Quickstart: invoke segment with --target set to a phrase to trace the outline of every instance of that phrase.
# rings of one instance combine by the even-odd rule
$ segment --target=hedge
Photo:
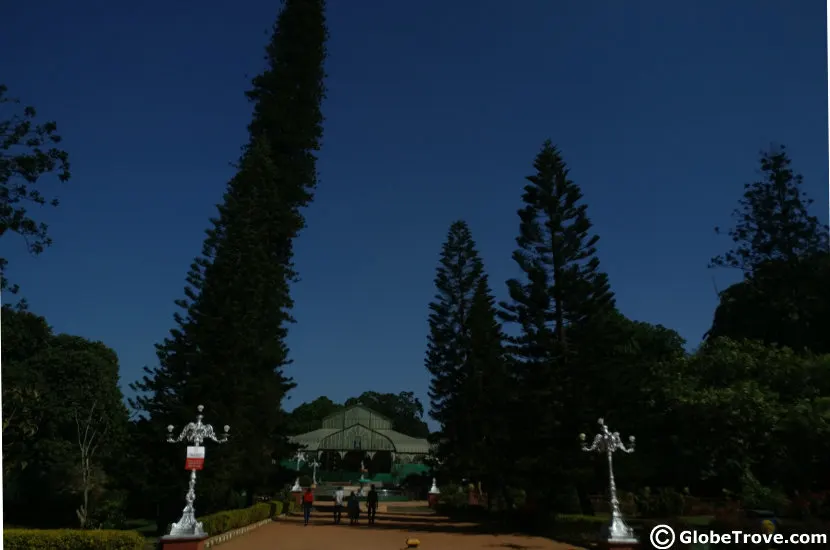
[[[257,522],[273,517],[272,511],[273,507],[271,503],[258,503],[251,507],[247,508],[220,512],[197,519],[203,524],[204,531],[210,536],[220,535],[229,531],[250,525]]]
[[[272,501],[268,504],[271,506],[271,517],[275,518],[284,514],[289,514],[296,511],[296,503],[292,500],[284,501]]]
[[[4,529],[3,534],[3,550],[145,550],[145,538],[137,532],[133,531],[103,530],[70,530]]]
[[[69,530],[3,529],[3,550],[145,550],[145,539],[140,533],[133,531],[103,530]],[[294,511],[296,506],[293,500],[286,502],[276,501],[256,504],[252,507],[215,513],[198,519],[209,536],[219,535],[260,521],[279,516],[286,510],[290,513]]]

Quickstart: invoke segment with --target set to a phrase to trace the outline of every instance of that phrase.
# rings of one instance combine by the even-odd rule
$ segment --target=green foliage
[[[48,199],[46,195],[37,185],[42,176],[54,173],[62,183],[70,179],[69,154],[58,147],[61,139],[55,122],[36,123],[36,108],[27,105],[18,113],[4,114],[0,111],[0,237],[8,231],[22,236],[30,253],[39,254],[52,244],[47,225],[31,217],[27,206],[32,205],[42,206],[48,204],[54,207],[59,206],[56,198]],[[9,283],[6,272],[8,262],[7,258],[0,258],[0,291],[18,293],[18,285]],[[7,86],[0,84],[0,109],[21,104],[19,100],[8,97]]]
[[[763,479],[795,479],[789,472],[798,464],[815,475],[816,452],[825,449],[826,422],[817,416],[811,431],[794,432],[793,407],[811,407],[830,390],[827,381],[830,365],[827,357],[800,356],[785,348],[771,348],[757,342],[717,339],[707,343],[695,354],[677,365],[678,378],[664,389],[672,400],[670,416],[682,430],[678,437],[679,453],[671,456],[679,463],[677,484],[693,485],[700,479],[710,478],[722,487],[735,491],[740,491],[740,481],[749,471],[761,475]],[[800,444],[796,433],[807,440]],[[695,422],[682,422],[693,417]]]
[[[533,490],[548,499],[566,479],[579,460],[573,434],[580,432],[580,421],[573,413],[583,408],[582,387],[577,360],[582,349],[592,344],[584,329],[587,323],[614,313],[614,296],[610,289],[607,275],[600,271],[596,250],[599,237],[591,234],[591,224],[581,190],[569,177],[569,171],[559,151],[550,141],[546,141],[534,162],[535,174],[528,177],[522,198],[524,205],[519,212],[519,236],[513,257],[524,277],[507,281],[509,300],[502,304],[502,317],[519,333],[512,340],[509,350],[515,359],[521,398],[515,408],[516,419],[511,426],[512,446],[528,450],[515,465],[526,479],[534,479]]]
[[[324,65],[328,35],[325,16],[326,4],[324,0],[285,0],[273,28],[271,39],[266,48],[266,69],[252,80],[252,89],[245,94],[254,103],[253,118],[248,128],[252,142],[264,137],[271,150],[270,157],[274,160],[279,177],[274,183],[278,188],[293,222],[293,231],[298,232],[305,224],[298,210],[310,203],[317,183],[316,159],[323,133],[323,116],[320,105],[326,94]]]
[[[3,548],[9,550],[145,550],[145,539],[139,533],[132,531],[100,530],[44,530],[22,529],[3,529]]]
[[[579,345],[570,361],[571,375],[582,399],[570,407],[567,413],[577,433],[590,433],[596,429],[596,418],[613,418],[613,428],[624,434],[636,434],[638,441],[636,456],[632,459],[624,458],[615,463],[622,480],[634,487],[666,483],[667,476],[672,476],[676,465],[665,459],[665,442],[663,437],[652,437],[648,434],[661,434],[666,428],[666,412],[675,398],[664,390],[674,384],[678,366],[685,359],[684,341],[676,332],[661,326],[629,320],[618,312],[595,317],[578,329],[571,332],[573,338]],[[584,491],[590,486],[604,491],[605,475],[601,469],[585,471],[593,464],[601,464],[601,459],[592,460],[584,454],[577,458],[579,465],[570,472],[567,483],[576,483],[579,490]]]
[[[393,424],[393,429],[411,437],[426,438],[429,434],[429,428],[423,420],[424,409],[419,399],[410,391],[401,392],[397,394],[391,393],[383,393],[368,391],[355,398],[350,398],[345,401],[344,407],[355,405],[362,405],[392,420]]]
[[[741,480],[741,489],[740,494],[741,500],[741,504],[744,509],[752,509],[769,510],[778,513],[785,511],[790,504],[790,501],[782,491],[762,485],[751,472],[745,472]]]
[[[225,533],[273,517],[273,513],[274,507],[269,503],[258,503],[253,506],[241,509],[220,512],[199,518],[198,521],[202,522],[204,530],[208,535],[213,536]]]
[[[749,274],[754,272],[759,266],[772,262],[797,263],[801,258],[828,253],[828,227],[821,225],[818,218],[808,213],[812,202],[801,189],[803,178],[791,169],[791,161],[785,147],[781,146],[761,153],[760,164],[764,179],[744,186],[744,193],[737,209],[732,213],[737,225],[727,233],[735,245],[734,249],[712,259],[710,266],[737,268]]]
[[[443,506],[451,508],[459,508],[468,505],[468,493],[460,486],[452,483],[448,483],[443,488],[438,497],[438,503]]]
[[[342,409],[342,405],[335,403],[327,397],[322,396],[309,403],[303,403],[298,406],[291,412],[289,417],[290,427],[290,433],[295,434],[299,434],[309,432],[320,428],[323,419],[332,414]]]
[[[113,464],[120,457],[128,422],[128,415],[119,386],[119,366],[116,354],[101,343],[63,334],[53,335],[43,319],[30,313],[3,308],[4,337],[3,358],[4,466],[8,466],[4,474],[6,518],[11,522],[42,527],[77,525],[76,511],[83,505],[85,520],[103,500],[110,484],[107,474],[114,471]],[[43,493],[52,495],[46,504],[40,497]],[[23,403],[14,398],[18,395],[29,395]],[[32,423],[37,429],[25,429],[26,423]]]
[[[269,503],[270,507],[270,516],[273,520],[277,518],[283,514],[284,510],[287,510],[287,507],[284,502],[280,501],[272,501]]]
[[[549,510],[574,511],[587,508],[589,494],[607,490],[606,460],[579,454],[575,434],[592,431],[597,417],[613,418],[613,429],[638,436],[637,452],[632,458],[614,461],[619,488],[658,487],[636,491],[621,505],[649,516],[678,516],[689,506],[689,494],[716,497],[725,488],[747,505],[786,510],[790,493],[810,494],[817,488],[830,488],[825,459],[830,453],[830,362],[828,338],[830,259],[825,228],[806,212],[810,203],[798,189],[801,179],[793,174],[783,150],[762,157],[765,180],[748,186],[731,235],[737,248],[712,263],[745,270],[746,279],[723,293],[713,327],[702,347],[689,355],[679,334],[665,327],[632,321],[616,311],[607,277],[599,271],[595,242],[579,188],[571,181],[559,151],[548,142],[536,158],[535,171],[524,191],[515,259],[524,276],[507,282],[510,299],[502,305],[508,341],[510,377],[485,391],[490,396],[510,387],[511,400],[492,418],[472,407],[470,415],[489,427],[493,418],[506,423],[488,431],[489,443],[507,433],[511,442],[500,455],[507,467],[495,468],[478,446],[464,444],[467,440],[482,441],[485,429],[461,423],[446,403],[462,403],[461,411],[478,401],[462,390],[465,371],[476,357],[493,357],[490,338],[472,342],[470,326],[458,312],[471,317],[472,279],[485,279],[482,265],[463,261],[475,256],[471,238],[458,238],[467,226],[453,225],[436,279],[439,294],[433,306],[427,364],[432,372],[433,414],[443,426],[436,439],[444,473],[454,480],[483,478],[486,472],[507,472],[506,478],[488,488],[490,507],[509,511],[511,485],[528,489],[522,516],[541,526]],[[455,498],[444,491],[442,507],[462,506]],[[460,462],[461,449],[476,449]]]
[[[637,510],[640,516],[650,518],[665,518],[681,516],[685,513],[686,495],[675,490],[669,487],[660,487],[653,491],[647,486],[635,493],[634,500]]]
[[[468,226],[463,220],[451,224],[435,276],[436,296],[430,305],[428,345],[425,364],[431,376],[430,386],[431,416],[441,424],[441,432],[433,435],[437,443],[436,455],[442,462],[442,470],[457,478],[467,477],[489,483],[494,491],[504,482],[502,474],[508,470],[505,459],[509,402],[511,383],[507,370],[507,361],[502,345],[503,337],[483,264]]]
[[[91,511],[89,521],[89,527],[96,529],[102,529],[106,530],[115,529],[124,529],[127,523],[127,518],[125,512],[126,508],[127,496],[124,491],[108,491],[102,495],[98,502]]]
[[[2,357],[2,406],[3,466],[4,480],[9,481],[8,476],[17,470],[25,469],[28,464],[25,454],[25,446],[37,433],[43,411],[39,406],[44,385],[39,374],[27,366],[27,362],[40,351],[46,348],[54,336],[51,329],[44,318],[28,312],[16,311],[7,305],[2,307],[3,336]]]
[[[724,336],[736,339],[759,339],[766,343],[787,346],[800,352],[807,349],[817,353],[829,353],[830,347],[826,335],[830,327],[830,291],[826,282],[830,276],[830,254],[828,248],[828,228],[808,211],[813,202],[802,190],[802,177],[792,170],[791,161],[784,147],[761,153],[762,180],[744,186],[744,195],[733,215],[735,226],[728,233],[735,245],[733,249],[712,259],[710,266],[736,268],[744,271],[744,281],[733,285],[721,293],[713,324],[706,337],[713,338]]]
[[[830,254],[825,252],[801,258],[796,262],[771,261],[758,265],[744,280],[729,287],[720,294],[720,302],[716,310],[712,326],[705,336],[710,339],[724,336],[736,339],[754,339],[791,348],[799,352],[830,353],[830,339],[825,337],[830,329],[830,288],[825,282],[830,279]]]
[[[614,296],[610,289],[607,275],[600,271],[595,249],[600,237],[590,234],[592,227],[580,188],[569,177],[569,171],[558,149],[548,139],[534,161],[535,174],[528,177],[522,198],[525,205],[519,212],[520,226],[517,240],[518,248],[512,256],[525,276],[525,280],[511,279],[507,283],[511,301],[504,304],[505,318],[520,325],[523,332],[515,351],[522,357],[531,360],[550,353],[550,345],[555,342],[565,351],[568,339],[567,326],[584,322],[590,316],[614,310]]]
[[[555,496],[555,500],[552,507],[554,510],[558,510],[565,514],[581,514],[583,511],[578,492],[575,486],[564,486]]]

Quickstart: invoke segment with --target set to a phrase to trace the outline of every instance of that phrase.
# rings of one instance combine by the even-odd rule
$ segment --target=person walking
[[[311,512],[314,499],[314,496],[311,488],[307,487],[303,495],[302,502],[304,518],[304,526],[308,525],[310,521]]]
[[[344,502],[344,488],[341,486],[335,490],[334,495],[334,523],[338,526],[341,522],[341,518],[342,510]]]
[[[378,494],[374,484],[372,484],[367,496],[368,524],[374,524],[378,505]]]
[[[359,501],[357,496],[354,491],[351,491],[349,498],[348,505],[348,510],[350,521],[350,525],[357,525],[358,523],[360,509],[359,506]]]

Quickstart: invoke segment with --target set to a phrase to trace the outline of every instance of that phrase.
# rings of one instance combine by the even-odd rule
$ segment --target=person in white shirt
[[[344,487],[338,487],[334,494],[334,524],[340,524],[344,498]]]

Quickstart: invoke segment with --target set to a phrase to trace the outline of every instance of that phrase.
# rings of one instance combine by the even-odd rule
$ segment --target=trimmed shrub
[[[291,514],[297,511],[297,505],[293,497],[283,501],[275,501],[282,505],[281,512],[283,514]]]
[[[277,517],[283,514],[284,507],[284,503],[280,501],[271,501],[267,504],[270,506],[270,516],[272,519]]]
[[[9,550],[143,550],[145,546],[145,539],[139,533],[132,531],[98,530],[69,530],[3,529],[3,549]]]
[[[203,525],[204,530],[208,535],[213,536],[217,535],[267,519],[272,518],[271,511],[272,507],[270,503],[258,503],[251,507],[240,509],[220,512],[198,519]]]
[[[461,508],[468,505],[468,496],[459,485],[448,483],[443,488],[441,492],[438,496],[438,504],[448,508]]]

